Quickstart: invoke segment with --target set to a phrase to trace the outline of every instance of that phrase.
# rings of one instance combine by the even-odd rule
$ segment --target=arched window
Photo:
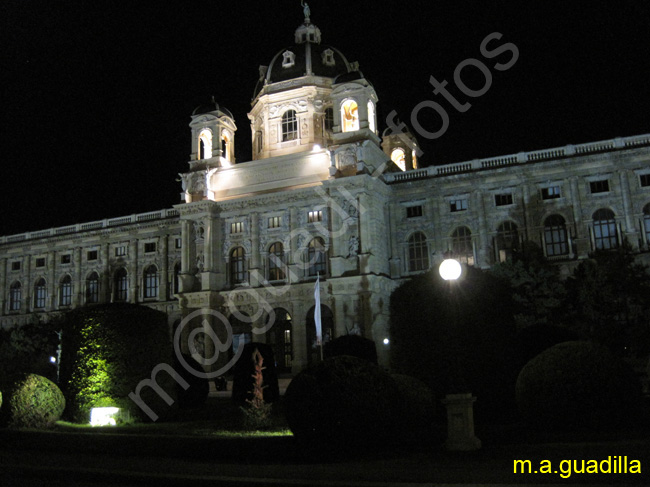
[[[614,211],[607,209],[598,209],[593,215],[593,222],[594,242],[596,250],[604,250],[613,249],[618,247],[618,241]]]
[[[264,148],[263,143],[263,132],[261,131],[257,131],[255,135],[256,145],[256,152],[258,153],[262,153]]]
[[[309,242],[307,250],[308,250],[308,275],[310,276],[325,275],[327,271],[327,258],[326,251],[323,239],[320,237],[316,237]]]
[[[231,138],[230,133],[226,130],[222,130],[221,135],[221,154],[224,159],[231,161]]]
[[[282,141],[289,141],[294,140],[298,138],[298,124],[295,110],[287,110],[282,116]]]
[[[547,257],[556,256],[568,255],[569,251],[567,232],[564,218],[559,215],[552,215],[547,217],[544,223],[544,236],[546,253]]]
[[[245,255],[245,251],[243,247],[236,247],[231,251],[230,256],[230,280],[232,285],[244,283],[247,281],[246,268]]]
[[[391,159],[402,171],[406,171],[405,158],[405,153],[404,149],[400,148],[395,148],[391,153]]]
[[[342,132],[348,132],[355,131],[359,130],[359,121],[358,106],[356,100],[346,100],[341,106],[341,112]]]
[[[63,307],[67,307],[71,305],[72,299],[72,281],[70,276],[66,275],[61,279],[59,289],[59,306]]]
[[[34,308],[39,309],[45,308],[46,302],[46,282],[44,278],[40,278],[35,284],[34,289]]]
[[[427,240],[425,235],[421,232],[415,232],[408,238],[408,268],[409,272],[415,272],[429,269],[429,260]]]
[[[86,304],[95,304],[99,302],[99,276],[97,272],[93,272],[88,275],[86,282],[86,301],[85,299]]]
[[[240,311],[231,315],[228,320],[232,328],[232,346],[230,350],[230,358],[237,354],[239,348],[252,341],[252,320],[246,312]]]
[[[367,105],[368,111],[368,119],[369,129],[374,133],[376,133],[375,110],[375,106],[373,102],[369,100]]]
[[[21,308],[22,291],[20,282],[16,281],[17,282],[12,283],[10,287],[9,298],[9,311],[19,311]]]
[[[495,245],[497,254],[498,262],[503,262],[511,260],[513,251],[518,250],[519,242],[518,229],[516,224],[511,221],[504,222],[498,227]]]
[[[144,270],[143,278],[144,282],[144,299],[153,299],[158,296],[158,292],[159,282],[158,271],[155,265],[151,265]]]
[[[206,129],[199,134],[198,146],[198,159],[208,159],[212,157],[212,132]]]
[[[456,228],[452,234],[452,251],[454,258],[458,259],[461,263],[465,263],[469,265],[474,265],[474,257],[471,233],[470,229],[464,225],[460,227]]]
[[[324,126],[325,131],[330,132],[333,130],[334,122],[334,113],[333,108],[330,107],[325,109]]]
[[[119,302],[126,302],[128,298],[128,276],[127,272],[125,268],[121,267],[115,272],[114,279],[114,301]]]
[[[268,330],[267,335],[267,343],[273,347],[274,354],[277,369],[281,372],[290,372],[293,360],[293,341],[292,318],[290,314],[284,309],[280,308],[275,308],[272,313],[267,316],[265,326]],[[273,319],[272,323],[269,321]]]
[[[279,281],[285,279],[285,273],[284,254],[283,243],[277,242],[269,247],[268,262],[268,281]]]
[[[173,293],[176,294],[180,293],[180,278],[181,264],[177,262],[174,266],[173,271]]]

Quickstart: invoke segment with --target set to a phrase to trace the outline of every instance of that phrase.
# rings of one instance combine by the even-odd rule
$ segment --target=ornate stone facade
[[[433,267],[450,251],[467,264],[485,268],[509,257],[525,239],[535,242],[568,274],[572,266],[596,248],[614,248],[626,239],[647,262],[650,248],[650,135],[640,136],[418,169],[415,151],[394,134],[378,134],[375,108],[379,98],[368,81],[338,50],[320,45],[320,31],[308,21],[296,31],[296,47],[275,56],[269,66],[262,68],[250,114],[253,161],[236,164],[233,157],[236,127],[231,113],[213,102],[194,111],[191,124],[192,148],[188,170],[182,174],[182,202],[172,209],[0,238],[0,325],[8,328],[80,306],[119,301],[145,304],[168,313],[171,332],[184,317],[202,309],[216,311],[232,326],[229,332],[207,311],[187,329],[211,327],[230,353],[243,342],[254,340],[273,344],[279,368],[292,374],[316,358],[314,316],[314,284],[319,277],[324,340],[348,333],[362,334],[376,342],[381,362],[388,367],[388,306],[391,293],[403,279]],[[209,357],[220,344],[202,341],[202,350]],[[225,354],[207,368],[215,369],[227,359]],[[401,146],[403,159],[391,159]]]

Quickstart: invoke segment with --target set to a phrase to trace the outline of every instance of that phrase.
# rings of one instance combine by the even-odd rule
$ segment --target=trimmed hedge
[[[432,390],[422,381],[418,379],[407,375],[399,374],[392,374],[391,376],[395,381],[397,386],[399,397],[399,409],[398,414],[394,415],[394,420],[399,421],[399,429],[403,436],[408,437],[413,435],[424,436],[431,434],[434,424],[436,408],[434,395]]]
[[[252,357],[256,348],[258,349],[263,358],[263,369],[264,401],[268,403],[275,402],[280,398],[278,378],[272,346],[262,343],[252,342],[244,345],[243,351],[233,368],[232,400],[239,405],[245,405],[247,399],[253,399],[252,391],[254,382],[253,375],[255,372],[255,367]]]
[[[40,428],[51,427],[56,421],[60,419],[66,404],[64,396],[56,384],[44,377],[34,374],[28,374],[13,385],[8,395],[8,423],[10,427],[21,428]]]
[[[378,365],[376,346],[372,340],[356,335],[344,335],[324,344],[323,350],[325,358],[344,355],[357,357]]]
[[[107,304],[76,309],[66,314],[63,321],[62,353],[60,371],[60,382],[67,400],[66,419],[79,422],[88,422],[90,410],[94,407],[113,406],[126,409],[126,415],[135,420],[148,418],[139,406],[128,397],[142,380],[151,380],[153,369],[159,364],[174,365],[173,351],[169,334],[166,314],[144,306],[129,304]],[[160,417],[165,417],[172,412],[176,403],[176,382],[168,372],[161,371],[156,377],[156,382],[173,400],[171,408],[152,387],[143,387],[140,396],[145,404]]]
[[[371,450],[386,444],[395,437],[396,422],[392,416],[399,408],[398,386],[389,374],[367,361],[352,356],[336,356],[311,366],[299,373],[289,384],[284,398],[288,424],[294,435],[306,448],[320,454],[329,452],[337,454]]]
[[[546,350],[530,361],[520,372],[516,386],[516,397],[518,406],[523,416],[531,425],[548,430],[567,429],[581,430],[590,429],[604,430],[617,427],[636,416],[641,399],[640,386],[633,372],[623,361],[612,354],[606,347],[589,342],[571,341],[558,344]]]

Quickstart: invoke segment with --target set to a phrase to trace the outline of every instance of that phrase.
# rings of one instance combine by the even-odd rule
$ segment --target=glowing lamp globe
[[[440,276],[445,280],[455,280],[459,278],[461,274],[462,270],[460,263],[454,259],[445,259],[440,265],[439,270]]]

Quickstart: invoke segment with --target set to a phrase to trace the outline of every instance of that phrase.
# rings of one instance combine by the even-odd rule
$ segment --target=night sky
[[[2,95],[0,153],[2,166],[0,236],[156,210],[178,204],[181,188],[177,174],[186,170],[191,147],[188,123],[193,109],[213,97],[235,115],[237,162],[251,160],[248,112],[260,64],[268,64],[275,53],[293,44],[293,31],[304,20],[299,1],[106,2],[6,0],[0,4],[0,85]],[[374,2],[366,1],[310,0],[311,19],[322,31],[323,43],[339,48],[350,61],[359,61],[361,71],[377,90],[380,131],[384,129],[387,114],[394,109],[407,122],[414,107],[423,100],[433,100],[445,107],[450,117],[449,129],[435,141],[419,138],[424,150],[423,165],[448,163],[650,132],[650,69],[650,1],[525,1],[513,6],[499,2],[428,1]],[[469,99],[454,86],[453,75],[456,65],[470,57],[483,61],[492,73],[492,86],[483,96]],[[519,60],[508,71],[496,71],[493,65],[510,60],[510,54],[486,60],[478,49],[483,39],[495,31],[504,35],[493,47],[510,41],[519,49]],[[447,88],[460,101],[473,104],[465,113],[458,112],[440,95],[434,95],[428,78],[449,81]],[[462,76],[469,88],[480,89],[484,82],[478,71],[468,67]],[[432,132],[440,128],[440,119],[430,112],[420,120]]]

